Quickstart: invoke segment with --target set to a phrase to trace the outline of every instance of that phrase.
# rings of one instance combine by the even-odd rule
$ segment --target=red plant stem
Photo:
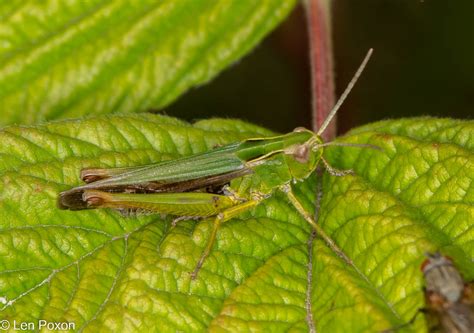
[[[331,20],[330,18],[331,0],[305,0],[305,7],[307,19],[309,43],[311,71],[312,121],[313,130],[318,129],[324,121],[335,103],[334,86],[333,59],[331,36]],[[323,138],[327,141],[333,139],[336,135],[336,122],[334,119],[323,134]]]

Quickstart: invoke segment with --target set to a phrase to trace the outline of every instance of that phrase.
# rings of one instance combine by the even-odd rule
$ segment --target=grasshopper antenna
[[[356,72],[341,96],[338,100],[336,104],[332,109],[322,125],[321,126],[317,133],[319,137],[325,130],[341,106],[351,91],[361,75],[363,71],[373,52],[372,47],[367,53],[364,59]]]
[[[382,148],[378,146],[370,144],[361,144],[353,143],[335,142],[326,142],[328,143],[324,143],[316,145],[315,148],[318,149],[321,147],[334,146],[344,146],[351,147],[368,148],[376,150],[382,151]]]

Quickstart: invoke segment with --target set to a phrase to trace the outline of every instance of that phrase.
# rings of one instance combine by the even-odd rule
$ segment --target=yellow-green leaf
[[[171,229],[171,218],[155,215],[126,218],[112,211],[98,210],[72,212],[57,209],[56,199],[59,192],[80,184],[79,172],[82,167],[99,166],[107,167],[137,165],[205,151],[215,146],[249,137],[272,135],[269,131],[240,121],[216,119],[191,124],[172,118],[149,115],[117,115],[79,120],[54,122],[32,127],[8,127],[0,132],[0,313],[2,319],[19,322],[49,321],[74,323],[76,329],[87,332],[108,331],[142,332],[247,331],[304,332],[313,327],[319,332],[364,332],[388,329],[409,321],[423,304],[423,280],[419,267],[426,251],[438,250],[452,258],[466,280],[473,280],[474,222],[474,122],[428,118],[394,120],[371,124],[354,130],[338,141],[375,144],[383,150],[348,147],[326,147],[325,157],[333,167],[355,170],[355,175],[336,177],[325,174],[321,182],[323,195],[318,216],[323,228],[355,263],[351,267],[337,256],[317,237],[310,242],[311,228],[287,201],[283,193],[277,193],[253,210],[225,223],[219,231],[216,244],[195,282],[191,281],[189,273],[194,268],[212,227],[212,220],[183,221]],[[314,204],[318,178],[312,177],[297,187],[297,194],[307,208]],[[424,315],[406,330],[425,332]]]

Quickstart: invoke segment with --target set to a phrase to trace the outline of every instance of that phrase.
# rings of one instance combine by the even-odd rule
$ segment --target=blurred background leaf
[[[145,111],[167,105],[191,87],[203,84],[249,51],[274,27],[286,16],[293,7],[295,0],[198,1],[193,0],[173,1],[144,0],[140,1],[77,1],[30,1],[19,0],[0,2],[0,125],[15,123],[33,123],[38,121],[103,113]]]
[[[293,8],[293,1],[259,1],[261,16],[256,15],[248,32],[250,17],[241,14],[257,6],[255,1],[245,1],[221,6],[221,17],[214,5],[187,6],[185,2],[173,12],[163,3],[155,9],[144,1],[124,10],[122,2],[80,1],[54,2],[10,1],[0,3],[0,125],[16,122],[30,123],[45,119],[124,111],[155,111],[190,120],[207,118],[218,115],[244,119],[284,133],[298,126],[310,127],[310,96],[307,39],[304,13],[301,5],[296,6],[291,15],[248,56],[236,63],[237,58],[248,51]],[[467,0],[450,1],[374,0],[338,0],[333,2],[333,29],[337,94],[341,93],[367,50],[373,46],[375,54],[364,74],[338,115],[338,132],[343,133],[355,126],[371,121],[402,116],[429,115],[465,118],[471,116],[474,105],[474,28],[474,2]],[[174,70],[187,64],[193,68],[181,85],[165,96],[164,89],[181,74]],[[203,36],[197,34],[196,22],[229,25],[229,30],[224,34],[203,29]],[[206,39],[207,33],[219,33],[223,40],[204,52],[197,41]],[[92,28],[80,28],[88,22],[92,25],[96,19],[102,34],[98,37]],[[190,64],[196,56],[208,59],[216,68],[198,62]],[[234,64],[208,84],[201,85],[229,64]],[[139,30],[144,40],[132,50],[133,41]],[[74,45],[67,44],[69,33],[78,35]],[[179,95],[195,85],[200,85],[169,105]],[[116,55],[122,55],[122,60],[115,64],[111,60]],[[212,62],[211,56],[223,52],[218,60]],[[253,36],[251,40],[241,40],[246,33]],[[226,47],[230,40],[236,43],[230,50]],[[164,16],[173,23],[163,24]],[[196,52],[188,55],[187,46]],[[235,26],[245,30],[234,31]]]

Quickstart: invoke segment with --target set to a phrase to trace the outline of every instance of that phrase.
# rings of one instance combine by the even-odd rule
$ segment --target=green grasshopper
[[[194,280],[213,247],[218,230],[221,224],[244,212],[253,208],[269,197],[277,190],[283,191],[296,209],[324,240],[330,248],[347,262],[352,262],[315,221],[310,212],[306,211],[293,192],[291,184],[305,180],[315,171],[320,161],[331,174],[339,176],[350,173],[350,170],[341,171],[331,168],[323,157],[324,146],[339,145],[366,147],[371,145],[363,145],[336,143],[323,143],[321,136],[361,74],[373,51],[370,50],[346,89],[317,133],[300,127],[288,134],[271,137],[253,138],[219,147],[207,152],[149,165],[136,167],[104,169],[89,168],[81,170],[81,177],[87,184],[59,193],[58,206],[62,209],[76,210],[98,208],[111,208],[126,212],[141,211],[173,215],[179,219],[214,217],[214,226],[207,243],[190,277]]]

